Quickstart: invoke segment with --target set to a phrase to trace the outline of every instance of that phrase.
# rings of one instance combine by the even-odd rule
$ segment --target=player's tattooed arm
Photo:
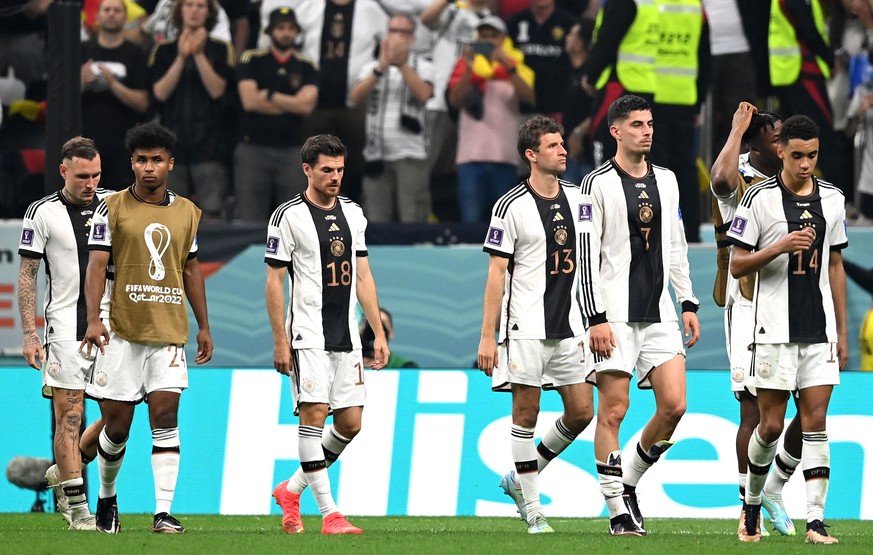
[[[23,345],[22,350],[24,358],[31,367],[39,369],[44,361],[44,351],[38,334],[36,330],[36,302],[37,280],[40,260],[27,257],[20,257],[20,263],[18,293],[18,302],[23,334]]]

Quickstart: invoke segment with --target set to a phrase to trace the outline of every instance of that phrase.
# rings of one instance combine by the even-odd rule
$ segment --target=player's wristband
[[[601,312],[603,313],[598,313],[588,318],[589,327],[592,326],[602,324],[608,322],[606,312]]]
[[[699,309],[699,304],[696,304],[691,301],[682,301],[682,313],[689,312],[697,313]]]

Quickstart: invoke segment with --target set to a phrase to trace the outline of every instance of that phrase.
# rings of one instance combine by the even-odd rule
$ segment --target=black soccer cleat
[[[647,531],[637,525],[630,515],[625,513],[617,516],[610,519],[610,535],[619,536],[643,536],[647,535]]]
[[[117,496],[113,496],[108,498],[98,498],[97,506],[95,515],[96,519],[96,530],[99,532],[113,534],[120,532],[121,526],[118,516],[117,500]]]
[[[644,519],[641,513],[635,491],[626,491],[622,496],[624,502],[629,512],[631,518],[639,529],[644,530]]]
[[[151,531],[155,533],[173,534],[184,533],[185,529],[178,520],[167,512],[162,512],[155,515]]]

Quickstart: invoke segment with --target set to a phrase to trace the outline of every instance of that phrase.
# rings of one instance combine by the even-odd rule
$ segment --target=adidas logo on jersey
[[[335,223],[332,223],[328,230],[330,232],[336,232],[340,231],[340,230],[339,226]]]
[[[802,214],[800,215],[800,219],[811,219],[814,217],[813,216],[808,210],[804,210]]]
[[[637,197],[640,199],[648,199],[649,197],[649,196],[645,191],[641,191],[640,195]]]
[[[556,213],[554,217],[553,216],[553,221],[563,221],[564,219],[564,217],[560,214],[562,213]]]

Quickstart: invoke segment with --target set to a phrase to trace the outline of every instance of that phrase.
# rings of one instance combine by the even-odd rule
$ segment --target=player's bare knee
[[[783,430],[784,424],[784,420],[775,418],[762,418],[761,421],[757,426],[758,434],[764,442],[771,443],[778,440]]]
[[[678,423],[684,415],[687,409],[687,403],[684,398],[658,405],[658,412],[660,416],[669,422],[674,423]]]

